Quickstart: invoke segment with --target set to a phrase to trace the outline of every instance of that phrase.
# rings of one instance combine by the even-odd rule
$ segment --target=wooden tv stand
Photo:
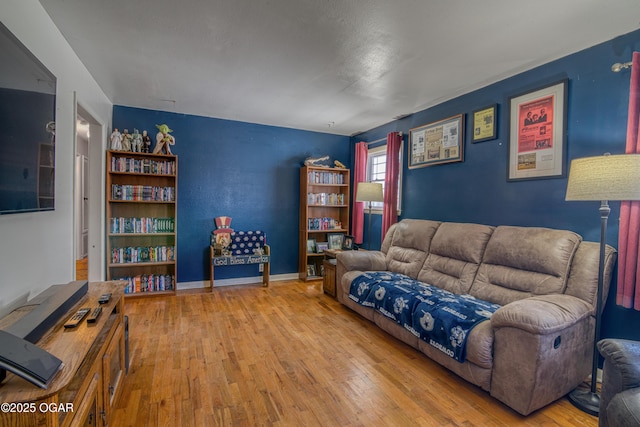
[[[90,283],[87,292],[76,305],[51,328],[42,337],[36,344],[63,361],[64,366],[46,389],[40,388],[9,372],[6,379],[0,385],[0,402],[3,406],[0,412],[0,426],[68,426],[83,425],[108,426],[112,408],[120,394],[125,374],[124,303],[123,291],[126,282],[120,281]],[[109,303],[103,305],[102,312],[94,324],[88,324],[86,318],[75,329],[65,329],[62,324],[81,307],[97,307],[99,296],[111,292],[112,297]],[[10,325],[28,312],[28,307],[17,310],[0,320],[0,328]]]

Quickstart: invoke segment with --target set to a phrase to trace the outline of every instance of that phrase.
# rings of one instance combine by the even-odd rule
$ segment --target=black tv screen
[[[0,214],[53,210],[55,205],[55,109],[56,77],[0,22],[0,55],[3,59],[0,63]]]

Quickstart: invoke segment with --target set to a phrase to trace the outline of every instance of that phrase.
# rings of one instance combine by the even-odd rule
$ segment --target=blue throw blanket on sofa
[[[501,306],[476,299],[469,295],[457,295],[437,287],[420,282],[402,274],[390,272],[366,272],[354,279],[351,285],[349,298],[361,305],[374,308],[385,316],[393,320],[423,340],[459,362],[464,362],[467,337],[473,327],[490,317]]]

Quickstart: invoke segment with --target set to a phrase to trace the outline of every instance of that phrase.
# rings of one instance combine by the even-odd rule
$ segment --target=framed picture
[[[315,253],[316,251],[316,239],[307,239],[307,253]]]
[[[317,253],[322,253],[326,250],[328,249],[328,242],[317,242],[316,245],[316,249]]]
[[[344,233],[329,233],[327,234],[328,244],[328,249],[337,250],[343,249],[342,248],[344,236]]]
[[[509,101],[510,123],[508,158],[508,181],[565,177],[566,149],[566,127],[567,79],[562,81],[522,95],[511,97]]]
[[[307,267],[307,277],[311,277],[316,276],[316,269],[314,264],[308,264]]]
[[[429,166],[438,164],[463,161],[464,135],[463,137],[464,123],[464,114],[459,115],[442,120],[409,130],[409,147],[408,166],[410,169]]]
[[[497,119],[497,104],[495,104],[490,106],[482,108],[473,112],[473,130],[472,143],[476,143],[494,139],[497,137],[496,125]]]
[[[344,237],[342,246],[342,250],[353,250],[354,244],[354,237],[352,236],[347,236],[349,235],[345,236]]]

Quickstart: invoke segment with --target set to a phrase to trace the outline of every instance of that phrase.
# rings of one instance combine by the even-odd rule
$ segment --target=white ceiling
[[[388,123],[397,116],[415,112],[636,29],[640,26],[640,0],[625,0],[241,0],[39,0],[69,43],[114,104],[347,135]]]

